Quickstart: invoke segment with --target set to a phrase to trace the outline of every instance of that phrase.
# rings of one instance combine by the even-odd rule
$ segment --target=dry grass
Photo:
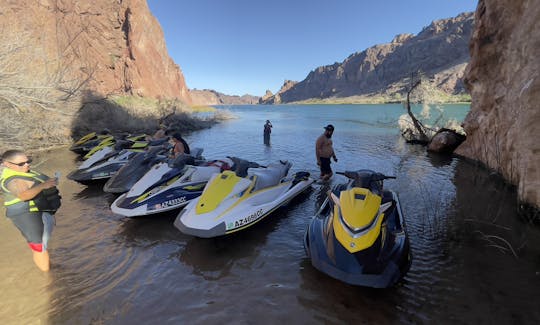
[[[158,128],[162,120],[170,127],[183,133],[210,127],[219,121],[231,118],[230,112],[212,109],[204,109],[209,113],[202,117],[198,116],[200,109],[194,110],[177,100],[160,100],[130,96],[122,96],[109,99],[92,100],[83,105],[76,114],[72,115],[46,111],[35,107],[11,111],[0,102],[0,109],[11,112],[11,114],[4,114],[3,121],[3,127],[0,131],[0,145],[3,151],[14,148],[32,151],[68,144],[88,133],[108,129],[114,134],[128,133],[133,134],[153,134]]]
[[[78,138],[90,132],[107,129],[114,133],[140,133],[153,134],[158,128],[160,123],[163,122],[169,127],[184,133],[209,127],[222,119],[219,114],[214,114],[201,118],[196,116],[197,111],[177,100],[160,100],[148,98],[141,98],[133,96],[123,96],[109,98],[87,103],[82,107],[74,120],[72,126],[72,135],[74,139]]]

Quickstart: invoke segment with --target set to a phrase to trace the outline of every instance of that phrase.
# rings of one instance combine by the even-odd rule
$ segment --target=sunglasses
[[[23,165],[29,164],[33,161],[32,160],[30,157],[28,160],[23,162],[17,163],[10,162],[8,161],[10,164],[16,165],[20,167],[25,166]]]

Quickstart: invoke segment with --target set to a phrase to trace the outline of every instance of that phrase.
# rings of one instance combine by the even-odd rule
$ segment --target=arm
[[[37,196],[39,193],[45,189],[53,187],[57,185],[57,182],[55,178],[51,178],[39,184],[32,187],[31,183],[27,181],[21,180],[16,179],[10,182],[7,186],[8,190],[18,197],[20,199],[24,201],[30,200]]]
[[[176,157],[180,154],[184,153],[185,151],[184,145],[180,142],[177,142],[174,147],[173,150],[173,156]]]
[[[323,143],[322,139],[319,137],[316,142],[316,154],[317,164],[320,164],[320,159]]]

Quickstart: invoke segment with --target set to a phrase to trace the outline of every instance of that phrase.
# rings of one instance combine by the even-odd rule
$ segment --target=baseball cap
[[[328,125],[323,128],[327,130],[330,131],[334,131],[334,126],[331,124]]]

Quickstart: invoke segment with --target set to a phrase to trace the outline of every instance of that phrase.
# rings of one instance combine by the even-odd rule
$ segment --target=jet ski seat
[[[226,157],[233,161],[233,165],[231,169],[233,171],[234,171],[237,176],[242,177],[246,177],[248,169],[253,168],[261,167],[262,166],[257,163],[248,161],[240,158],[234,157]]]
[[[201,148],[195,147],[196,148],[191,148],[190,155],[194,157],[196,159],[202,159],[202,154],[204,150],[205,149]]]
[[[153,156],[164,152],[166,149],[162,146],[149,146],[147,150],[144,153],[145,157]]]
[[[121,151],[119,150],[130,148],[133,143],[133,141],[125,140],[117,140],[114,146],[114,149],[118,151]]]
[[[148,143],[148,146],[160,146],[166,143],[168,140],[167,138],[163,138],[163,139],[150,140]]]
[[[168,163],[171,168],[183,169],[185,165],[193,165],[194,163],[194,157],[190,155],[184,154],[180,154],[180,155]]]
[[[284,162],[280,161],[279,163],[269,165],[265,168],[248,168],[248,177],[256,176],[256,182],[254,188],[255,191],[265,188],[277,185],[282,178],[286,176],[292,164],[286,161]]]
[[[191,182],[196,182],[208,180],[214,174],[220,173],[221,172],[221,168],[217,166],[194,166],[195,171],[191,174],[190,179]]]

